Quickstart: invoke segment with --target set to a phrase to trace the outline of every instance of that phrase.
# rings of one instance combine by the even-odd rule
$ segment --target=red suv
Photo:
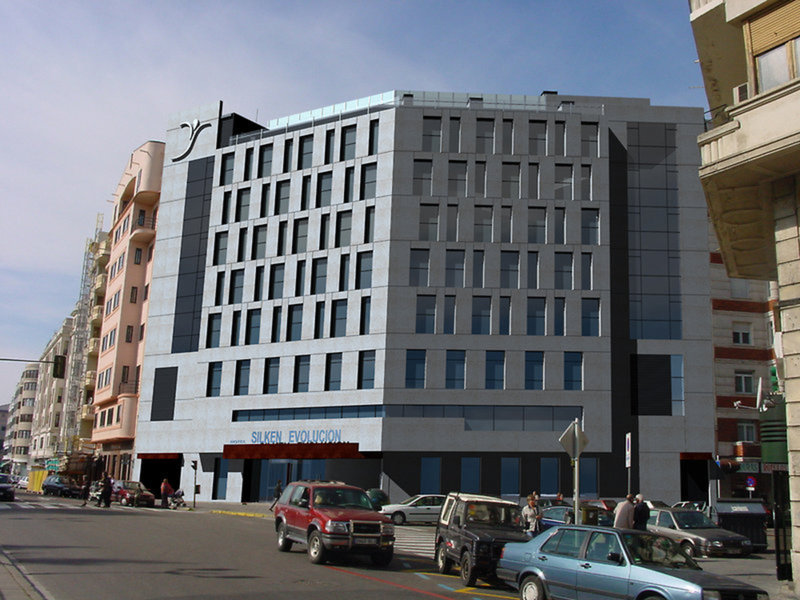
[[[386,566],[392,561],[394,545],[394,527],[389,518],[375,511],[371,502],[364,490],[340,482],[326,481],[297,481],[288,485],[274,506],[278,550],[288,552],[294,543],[306,544],[309,561],[318,565],[335,553],[350,553],[369,554],[375,566]]]

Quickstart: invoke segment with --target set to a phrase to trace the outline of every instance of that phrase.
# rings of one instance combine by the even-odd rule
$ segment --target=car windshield
[[[496,526],[504,526],[516,528],[521,528],[522,524],[521,509],[517,506],[501,504],[477,503],[469,503],[467,506],[467,523],[485,524]]]
[[[400,503],[402,505],[409,505],[416,501],[416,500],[420,498],[420,496],[419,495],[415,495],[405,500]]]
[[[715,528],[717,527],[704,513],[697,511],[688,511],[682,512],[677,511],[672,513],[677,524],[680,529],[696,529]]]
[[[4,484],[11,483],[11,477],[5,474],[0,474],[0,484]]]
[[[700,570],[699,566],[689,557],[681,551],[678,544],[666,537],[643,533],[639,534],[625,533],[623,538],[635,565],[652,565],[673,568],[683,568]]]
[[[359,489],[337,488],[318,488],[314,490],[314,505],[318,507],[327,507],[356,508],[368,510],[373,510],[373,506],[365,492]]]

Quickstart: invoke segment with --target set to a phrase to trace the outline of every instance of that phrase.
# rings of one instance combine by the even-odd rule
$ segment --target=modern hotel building
[[[302,477],[341,479],[366,487],[381,486],[395,498],[420,492],[474,491],[515,496],[571,490],[571,463],[557,438],[577,418],[589,441],[580,460],[582,494],[619,497],[627,491],[626,434],[631,433],[631,489],[668,501],[705,494],[714,443],[714,398],[707,213],[697,174],[699,159],[696,138],[703,128],[702,109],[651,106],[648,100],[558,95],[522,96],[394,91],[276,120],[262,126],[214,105],[177,115],[167,133],[133,474],[152,487],[164,476],[189,491],[196,475],[200,498],[252,501],[270,497],[275,482]]]

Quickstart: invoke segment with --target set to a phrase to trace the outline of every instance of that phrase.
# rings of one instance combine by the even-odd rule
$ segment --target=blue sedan
[[[498,578],[518,589],[521,600],[597,600],[610,598],[656,600],[718,600],[732,598],[743,600],[768,600],[768,594],[763,590],[727,577],[706,573],[669,538],[643,531],[614,529],[605,527],[561,525],[554,527],[525,543],[506,543],[497,570]]]

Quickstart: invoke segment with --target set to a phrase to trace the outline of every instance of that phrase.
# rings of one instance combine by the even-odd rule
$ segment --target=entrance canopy
[[[338,443],[262,444],[226,444],[223,448],[223,458],[228,459],[342,459],[365,458],[358,448],[358,444],[351,442],[340,442]]]

